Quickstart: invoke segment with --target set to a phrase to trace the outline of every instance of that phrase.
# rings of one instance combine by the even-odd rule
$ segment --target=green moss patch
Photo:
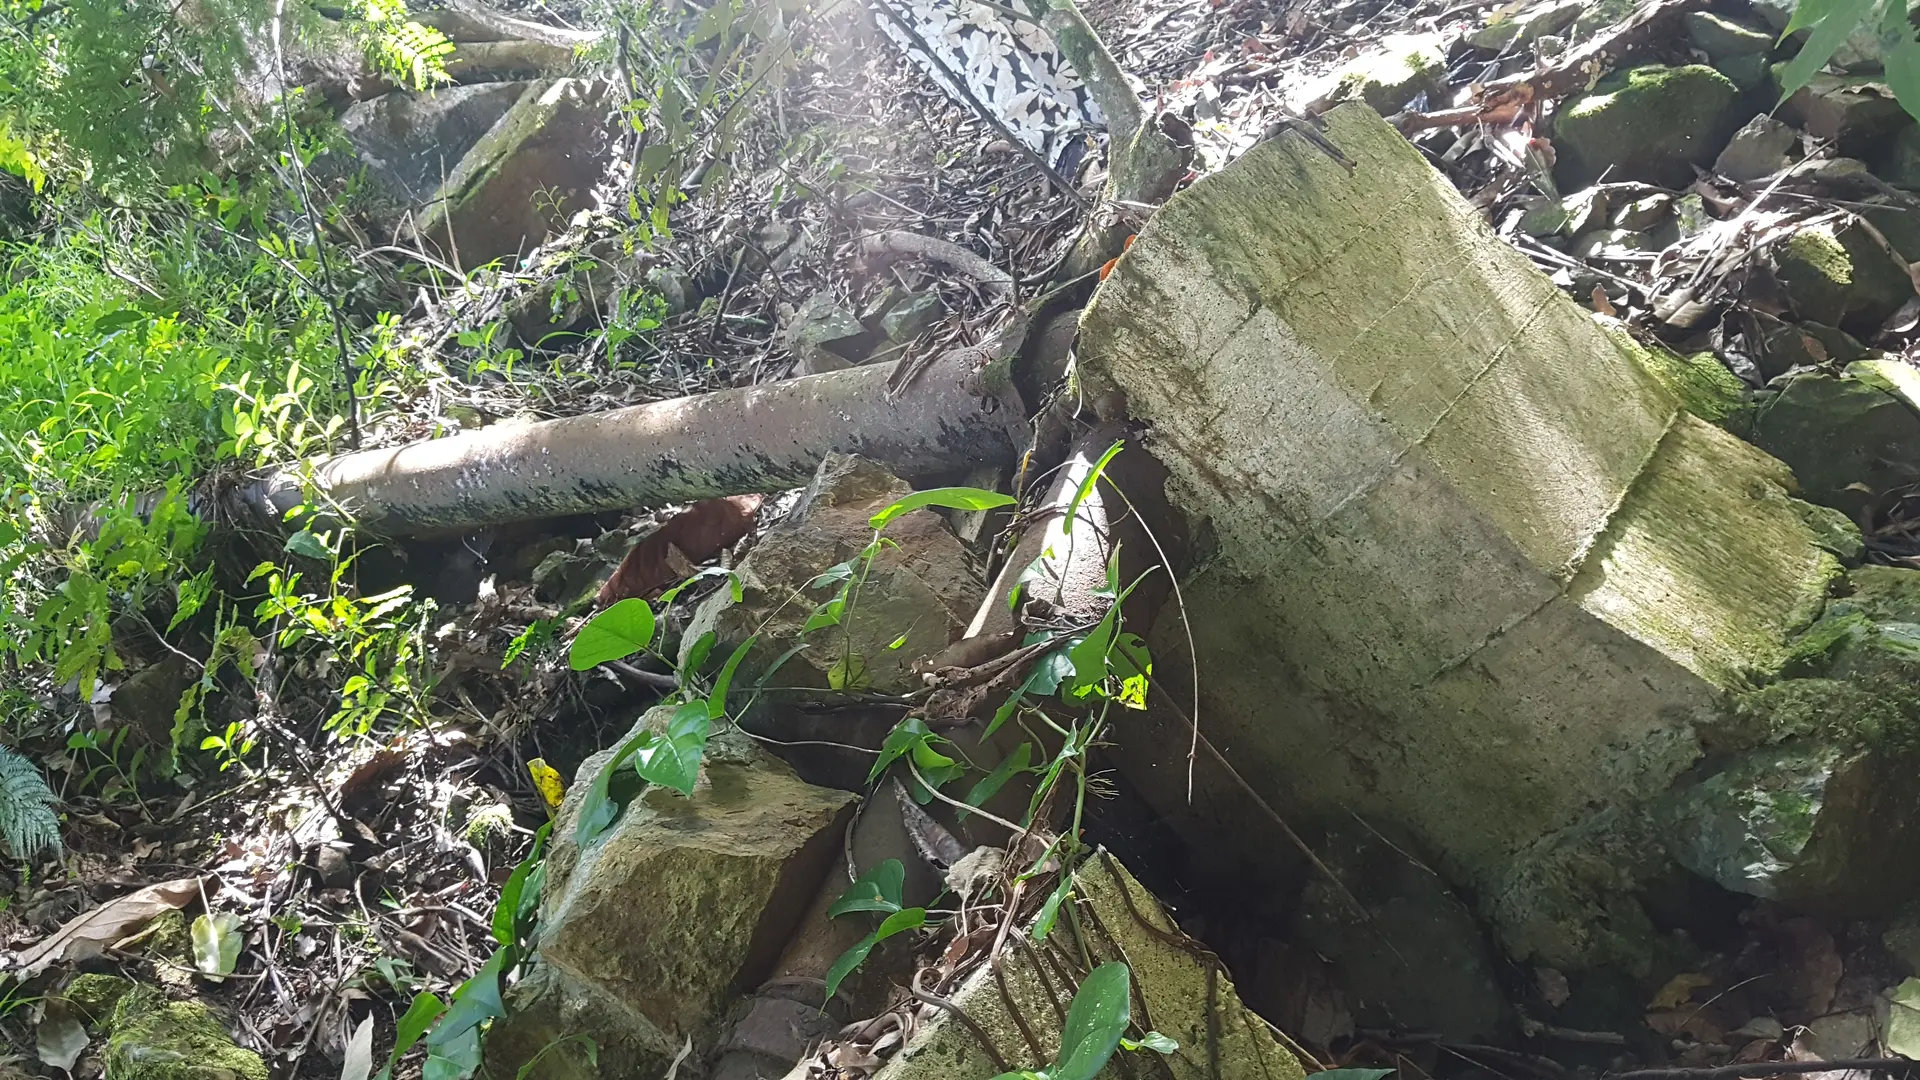
[[[152,987],[137,987],[123,995],[114,1009],[105,1058],[106,1074],[116,1080],[268,1080],[267,1068],[258,1054],[239,1048],[222,1024],[205,1005],[194,1001],[170,1001]]]

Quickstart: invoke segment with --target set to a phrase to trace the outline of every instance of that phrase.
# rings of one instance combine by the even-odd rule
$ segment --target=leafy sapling
[[[879,926],[836,959],[826,975],[825,1000],[831,1001],[841,983],[862,964],[879,943],[902,932],[923,927],[926,922],[926,909],[919,907],[907,908],[903,906],[904,866],[899,859],[887,859],[858,878],[829,909],[829,917],[835,917],[860,912],[876,912],[885,916]]]

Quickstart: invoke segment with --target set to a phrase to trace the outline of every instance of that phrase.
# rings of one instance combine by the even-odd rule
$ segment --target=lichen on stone
[[[106,1075],[116,1080],[268,1080],[267,1068],[258,1054],[240,1048],[208,1007],[198,1001],[169,1001],[161,992],[150,987],[135,987],[121,997],[113,1012],[105,1057]]]

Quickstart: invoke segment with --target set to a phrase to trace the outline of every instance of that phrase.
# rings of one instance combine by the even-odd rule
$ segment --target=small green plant
[[[386,716],[413,723],[425,720],[431,681],[427,668],[426,626],[434,607],[430,600],[415,599],[411,586],[402,586],[370,596],[360,597],[347,579],[356,555],[339,553],[340,537],[301,530],[284,542],[287,553],[301,558],[331,562],[324,594],[302,590],[303,573],[270,561],[257,565],[248,580],[264,579],[267,593],[256,609],[255,618],[272,624],[274,645],[284,650],[310,643],[318,645],[322,668],[348,672],[338,689],[338,707],[322,726],[340,737],[365,736]]]
[[[129,729],[121,726],[102,739],[99,731],[76,731],[69,736],[66,747],[75,754],[75,763],[89,766],[79,782],[81,791],[93,789],[104,774],[112,778],[99,788],[101,797],[110,800],[123,793],[130,794],[137,804],[141,802],[138,789],[137,777],[146,760],[146,747],[135,747],[129,755],[126,747]]]
[[[0,834],[15,857],[28,861],[60,846],[59,821],[52,807],[56,798],[38,769],[28,758],[0,745]]]
[[[882,534],[889,523],[914,510],[932,507],[976,511],[1012,504],[1014,500],[1006,494],[972,487],[947,487],[916,492],[882,509],[869,518],[874,537],[852,558],[824,570],[809,583],[809,589],[836,588],[831,596],[816,606],[803,625],[803,633],[844,624],[865,583],[875,560],[890,542]],[[836,690],[863,690],[866,685],[866,659],[855,652],[850,632],[844,634],[840,654],[828,671],[829,685]]]
[[[829,909],[829,918],[862,912],[878,912],[884,917],[877,927],[837,958],[827,973],[825,997],[830,1002],[845,978],[860,966],[879,943],[898,934],[925,926],[928,914],[923,907],[903,907],[904,867],[899,859],[889,859],[879,864],[855,881]]]

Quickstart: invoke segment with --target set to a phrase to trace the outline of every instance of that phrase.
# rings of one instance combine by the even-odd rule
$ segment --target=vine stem
[[[350,449],[358,450],[361,445],[359,406],[356,394],[357,373],[349,346],[344,314],[340,306],[321,220],[316,212],[304,163],[301,159],[295,135],[295,124],[285,70],[282,31],[286,0],[276,0],[272,29],[272,39],[276,78],[279,86],[288,164],[294,176],[294,185],[313,234],[314,249],[320,266],[324,300],[331,314],[339,355],[339,375],[346,404]]]

